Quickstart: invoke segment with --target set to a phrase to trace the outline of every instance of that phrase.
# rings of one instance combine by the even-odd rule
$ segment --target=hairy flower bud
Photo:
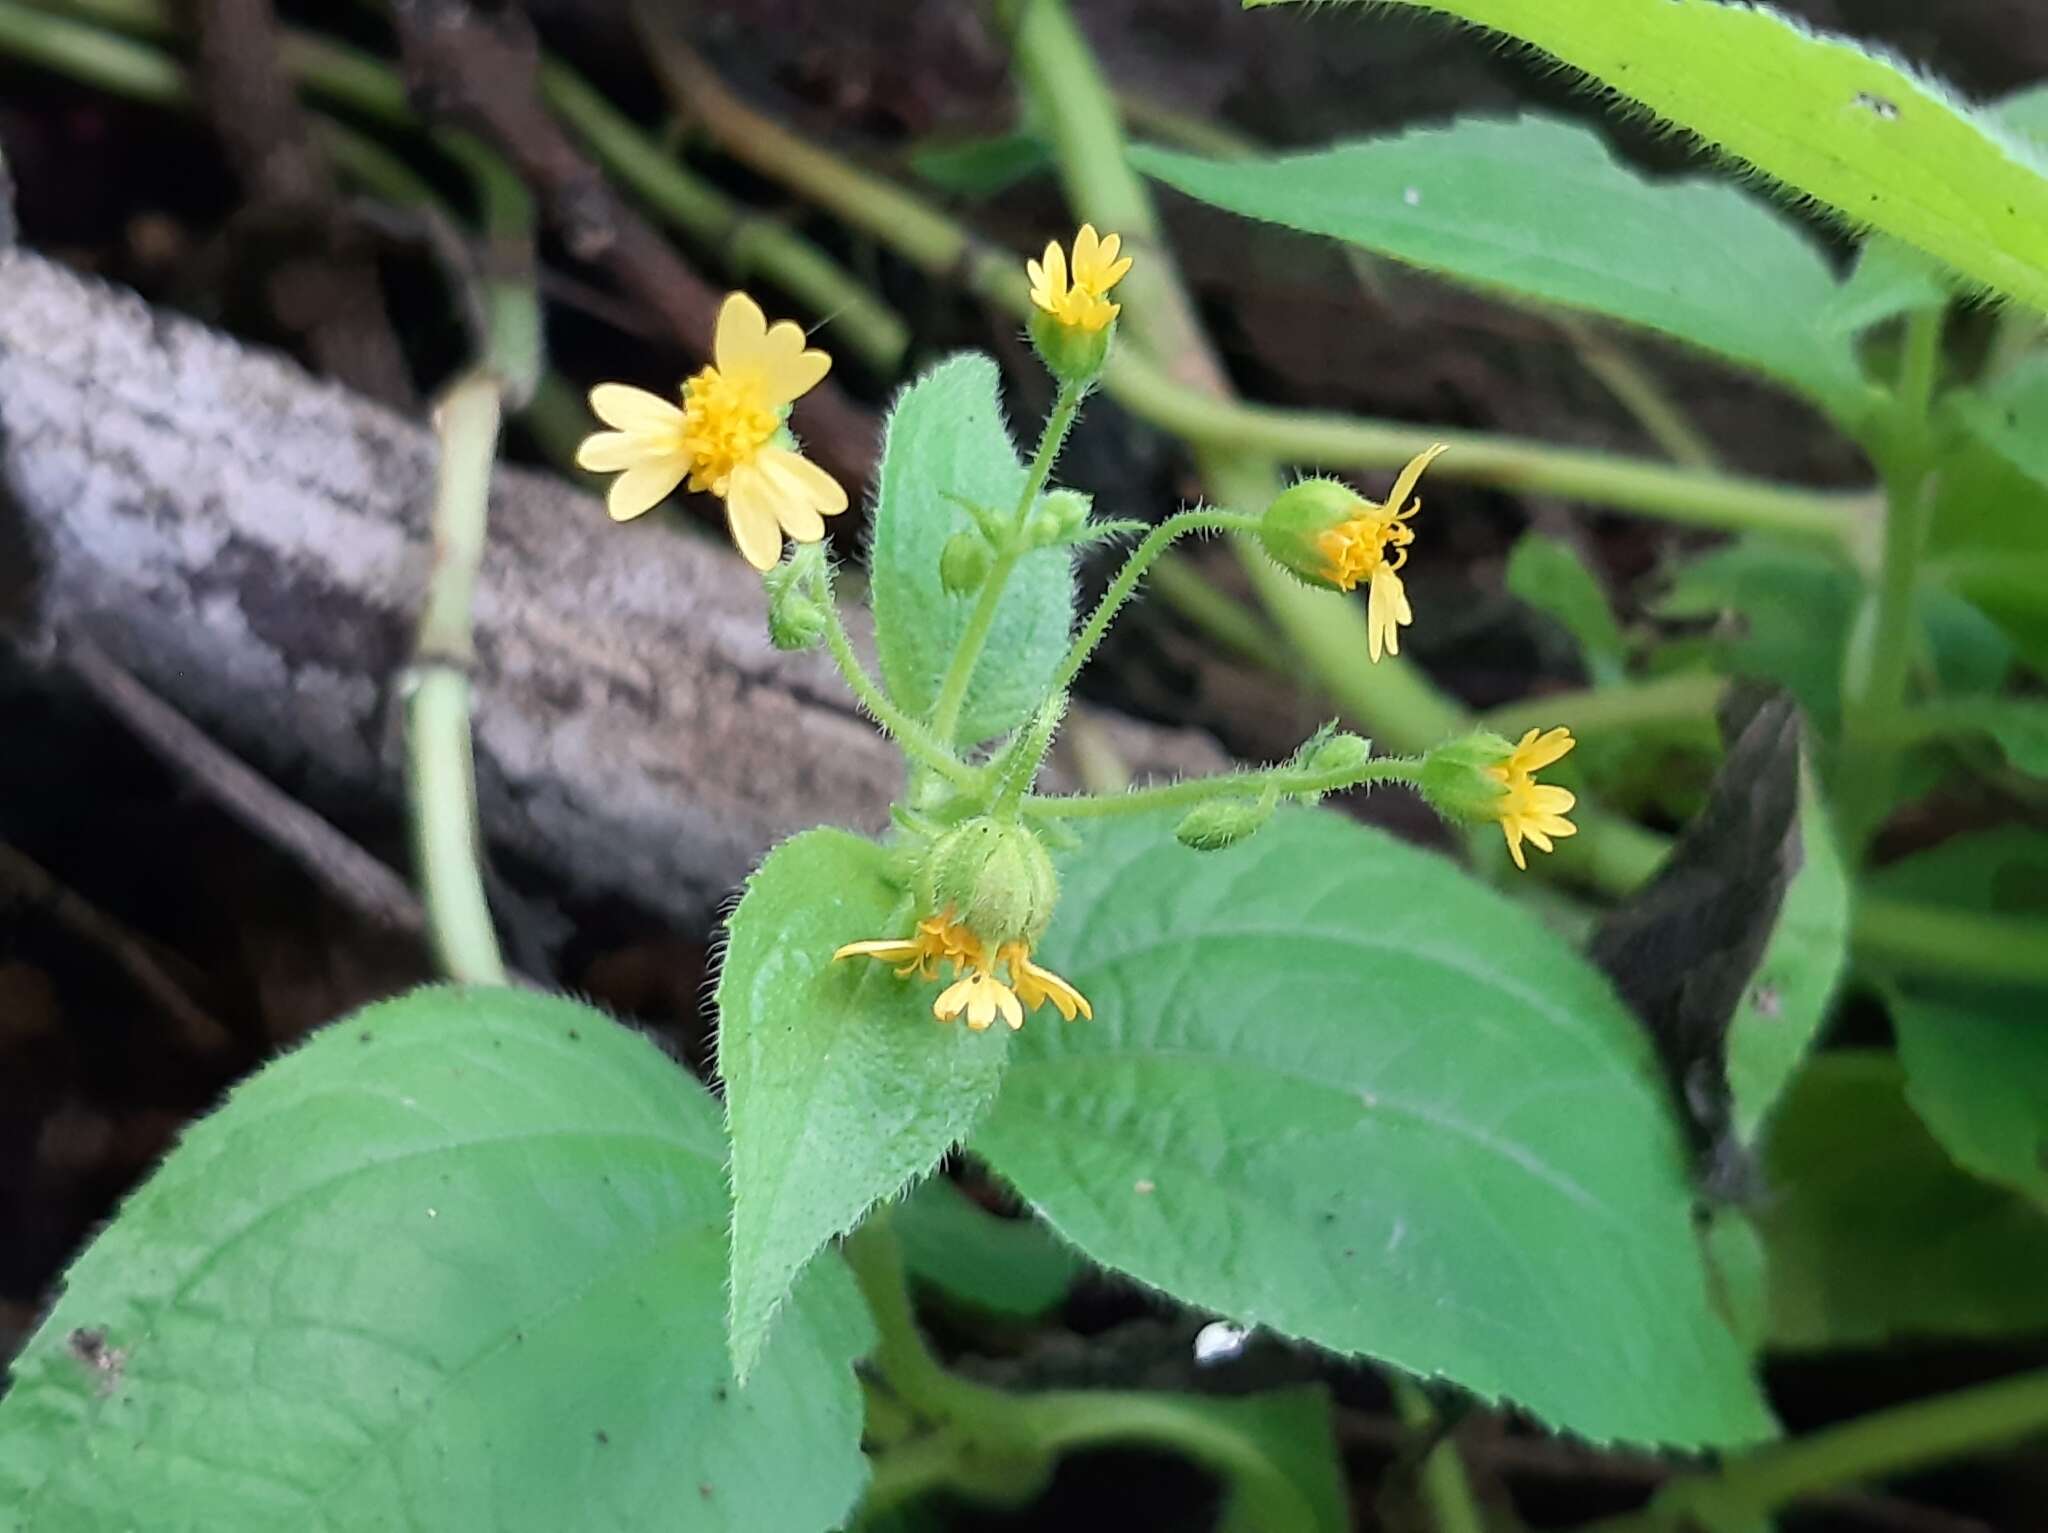
[[[992,950],[1010,943],[1035,944],[1049,920],[1057,900],[1058,884],[1049,854],[1033,832],[1021,824],[984,817],[969,820],[941,835],[925,859],[923,892],[929,910],[949,914]]]
[[[1027,525],[1027,538],[1032,548],[1056,546],[1070,541],[1086,524],[1092,508],[1092,499],[1086,493],[1069,489],[1054,489],[1045,493]]]
[[[1331,729],[1319,734],[1304,744],[1297,756],[1298,765],[1317,774],[1353,772],[1363,768],[1371,756],[1372,744],[1370,740],[1349,732]]]
[[[823,566],[820,545],[801,546],[791,557],[763,573],[762,580],[768,599],[768,626],[772,645],[782,651],[798,651],[814,647],[823,635],[827,621],[825,610],[809,588],[810,578]]]
[[[1091,329],[1065,323],[1050,313],[1038,309],[1031,317],[1029,332],[1034,347],[1051,374],[1060,382],[1072,385],[1084,385],[1093,381],[1102,370],[1110,347],[1115,326],[1113,322]]]
[[[950,595],[964,596],[976,592],[986,579],[992,564],[992,556],[987,542],[977,530],[954,533],[942,547],[939,563],[941,584]]]
[[[1176,829],[1176,839],[1183,845],[1198,851],[1211,851],[1226,848],[1254,834],[1272,818],[1275,805],[1264,799],[1242,799],[1224,798],[1197,805],[1183,817]]]
[[[1514,750],[1510,742],[1494,732],[1479,731],[1434,747],[1425,757],[1416,783],[1419,790],[1437,812],[1453,822],[1464,824],[1485,823],[1498,820],[1506,788],[1498,771]]]
[[[1261,517],[1258,530],[1259,541],[1269,557],[1305,583],[1331,590],[1347,589],[1336,578],[1324,541],[1325,537],[1358,517],[1362,502],[1356,491],[1337,481],[1320,477],[1301,480],[1274,498]]]

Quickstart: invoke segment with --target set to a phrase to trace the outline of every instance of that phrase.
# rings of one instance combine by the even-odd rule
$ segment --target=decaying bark
[[[431,555],[426,532],[435,458],[430,433],[295,367],[19,250],[0,254],[0,500],[22,524],[0,546],[31,549],[32,632],[47,651],[83,634],[168,700],[268,766],[327,794],[399,793],[390,688],[403,664]],[[595,501],[544,475],[503,469],[495,480],[488,556],[477,598],[477,749],[486,828],[496,842],[540,861],[581,893],[618,893],[701,923],[773,840],[820,820],[875,829],[898,782],[895,755],[856,712],[821,655],[779,656],[766,643],[759,584],[727,549],[647,520],[615,528]],[[1206,739],[1120,725],[1117,742],[1141,773],[1208,768],[1218,757]]]

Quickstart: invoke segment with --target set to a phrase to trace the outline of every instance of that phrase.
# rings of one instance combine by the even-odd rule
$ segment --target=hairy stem
[[[1048,819],[1104,818],[1180,809],[1218,798],[1255,798],[1270,792],[1285,796],[1327,793],[1374,783],[1415,781],[1422,766],[1417,758],[1389,757],[1346,768],[1318,771],[1292,765],[1206,777],[1135,789],[1116,795],[1067,795],[1026,797],[1021,808],[1029,816]]]
[[[942,682],[931,716],[932,732],[942,741],[954,740],[969,687],[997,615],[1008,579],[1027,550],[1024,543],[1025,523],[1045,486],[1087,392],[1087,386],[1062,382],[1044,427],[1009,524],[1005,545],[999,548]]]

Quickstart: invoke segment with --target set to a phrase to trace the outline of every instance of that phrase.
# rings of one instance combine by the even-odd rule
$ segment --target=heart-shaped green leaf
[[[1696,1445],[1751,1441],[1773,1430],[1736,1341],[1710,1308],[1681,1143],[1645,1039],[1598,974],[1533,919],[1443,861],[1331,814],[1295,812],[1229,851],[1196,854],[1172,842],[1169,825],[1139,820],[1093,830],[1070,861],[1047,959],[1092,998],[1095,1021],[1026,1027],[975,1147],[1084,1252],[1201,1307],[1518,1402],[1554,1424],[1594,1438]]]
[[[734,1382],[724,1339],[727,1202],[718,1114],[707,1093],[643,1037],[580,1005],[520,992],[439,989],[376,1007],[330,1027],[244,1084],[187,1138],[70,1271],[63,1297],[18,1361],[0,1419],[0,1527],[51,1533],[273,1533],[285,1527],[352,1533],[418,1528],[558,1533],[563,1529],[826,1529],[842,1521],[866,1479],[859,1444],[863,1411],[851,1364],[871,1341],[871,1322],[837,1260],[811,1274],[746,1388]]]

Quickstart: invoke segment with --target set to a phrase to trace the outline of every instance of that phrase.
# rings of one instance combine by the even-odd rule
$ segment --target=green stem
[[[2048,923],[2032,919],[1867,895],[1856,902],[1851,935],[1852,950],[1860,963],[1874,970],[1942,975],[1987,984],[2048,985]]]
[[[1047,689],[1047,698],[1030,725],[997,767],[1001,783],[996,808],[1005,811],[1033,782],[1065,711],[1066,693],[1147,571],[1174,540],[1198,531],[1256,531],[1257,520],[1237,513],[1196,510],[1176,514],[1152,529],[1134,549],[1062,659]]]
[[[471,605],[484,544],[489,485],[501,410],[500,383],[491,373],[479,371],[456,383],[441,400],[435,415],[441,450],[433,519],[435,558],[409,680],[407,713],[408,783],[423,899],[437,956],[450,977],[464,983],[501,984],[507,980],[492,926],[481,873],[469,707],[469,669],[473,660]]]
[[[1654,377],[1634,359],[1626,347],[1611,338],[1596,322],[1560,309],[1551,313],[1551,320],[1571,344],[1581,364],[1629,412],[1641,429],[1675,462],[1696,470],[1711,472],[1717,469],[1717,456],[1711,445]]]
[[[1842,787],[1841,816],[1852,844],[1859,844],[1873,833],[1888,812],[1897,787],[1899,752],[1871,738],[1877,722],[1897,712],[1904,700],[1920,627],[1917,609],[1918,571],[1934,480],[1929,418],[1937,377],[1945,309],[1920,310],[1908,316],[1883,472],[1887,495],[1880,568],[1875,594],[1867,599],[1846,664],[1844,679],[1844,728],[1853,773]]]
[[[999,548],[944,677],[931,716],[932,731],[940,740],[953,741],[970,684],[998,612],[1009,577],[1024,554],[1024,526],[1044,488],[1088,390],[1086,385],[1061,382],[1009,524],[1005,546]]]
[[[983,779],[982,771],[960,761],[935,733],[895,704],[869,674],[852,645],[840,612],[829,571],[822,563],[812,593],[825,614],[825,638],[828,651],[862,707],[909,756],[960,787],[976,787]]]
[[[1490,710],[1478,720],[1484,727],[1513,738],[1528,729],[1564,725],[1581,737],[1676,724],[1711,723],[1728,685],[1725,678],[1702,672],[1688,672],[1641,681],[1622,681],[1603,687],[1524,698]]]
[[[1220,590],[1184,556],[1171,555],[1161,559],[1152,573],[1151,593],[1206,636],[1246,661],[1277,671],[1286,670],[1286,640],[1253,608]]]
[[[1102,818],[1187,808],[1209,800],[1226,797],[1252,798],[1271,791],[1286,796],[1328,793],[1373,783],[1415,781],[1422,765],[1418,759],[1387,756],[1360,766],[1316,772],[1292,765],[1182,780],[1133,790],[1112,797],[1083,794],[1025,798],[1022,808],[1027,815],[1048,819]]]
[[[549,105],[582,139],[593,155],[639,196],[660,219],[702,245],[718,251],[738,279],[762,274],[822,319],[836,341],[880,373],[892,375],[900,369],[910,341],[904,319],[816,246],[778,221],[750,213],[716,187],[687,171],[576,72],[549,58],[541,65],[540,86]]]
[[[1437,1533],[1485,1533],[1485,1524],[1455,1443],[1447,1435],[1434,1442],[1421,1463],[1418,1477],[1421,1497]],[[1426,1440],[1441,1431],[1438,1415],[1420,1386],[1402,1375],[1388,1375],[1396,1411],[1402,1422]]]
[[[192,99],[185,71],[177,62],[155,48],[108,33],[100,27],[5,0],[0,0],[0,51],[124,97],[153,104],[181,108],[190,106]]]
[[[884,1210],[873,1215],[844,1242],[843,1252],[870,1307],[879,1339],[868,1359],[900,1401],[928,1421],[956,1423],[963,1419],[1008,1412],[1008,1401],[1001,1393],[950,1374],[928,1348],[918,1327],[910,1298],[900,1244]]]
[[[1847,1484],[1897,1475],[1951,1458],[1993,1448],[2048,1431],[2048,1370],[2041,1370],[1878,1412],[1734,1458],[1714,1474],[1673,1481],[1646,1510],[1591,1525],[1582,1533],[1671,1533],[1688,1526],[1726,1526],[1739,1521],[1761,1520],[1789,1502]]]

